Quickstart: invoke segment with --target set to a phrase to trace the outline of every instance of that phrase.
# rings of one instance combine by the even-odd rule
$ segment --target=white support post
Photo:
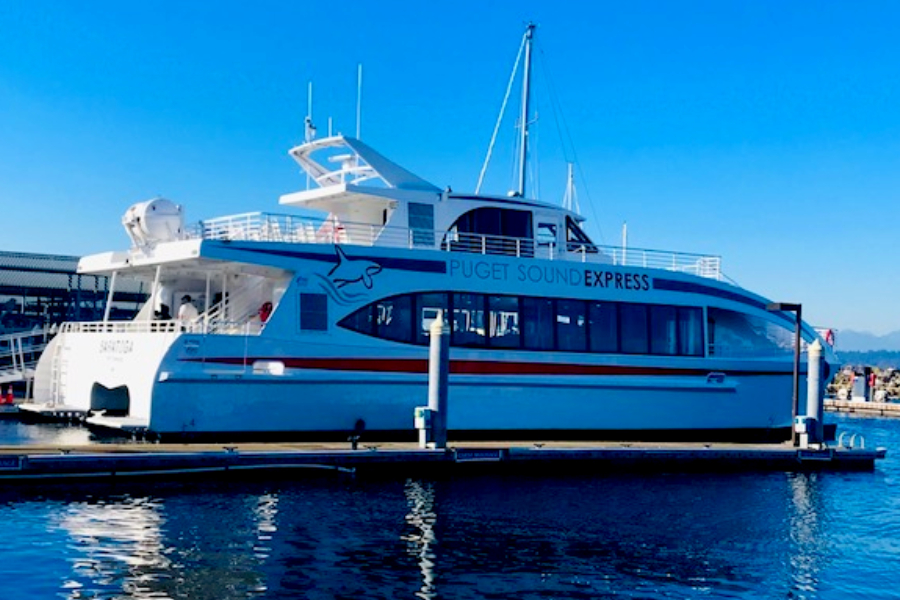
[[[161,301],[158,297],[159,289],[159,284],[161,273],[161,266],[157,266],[151,289],[151,294],[150,299],[151,305],[151,309],[148,313],[147,318],[148,321],[153,320],[155,307]]]
[[[210,303],[211,299],[211,273],[207,271],[206,275],[205,296],[204,311],[203,332],[204,334],[208,333],[208,327]]]
[[[109,320],[114,293],[117,276],[117,271],[113,271],[112,275],[110,279],[109,288],[106,300],[106,305],[104,311],[103,321],[108,322]]]
[[[229,320],[229,303],[227,299],[227,272],[223,272],[222,285],[222,320],[227,323]]]
[[[824,402],[821,378],[823,349],[819,341],[815,340],[808,348],[807,406],[806,410],[809,444],[819,444],[824,443],[824,429],[822,421],[822,416],[824,409]]]
[[[428,408],[432,413],[431,444],[438,449],[446,448],[447,438],[448,393],[449,383],[449,352],[450,328],[444,325],[443,310],[430,326],[429,382]]]

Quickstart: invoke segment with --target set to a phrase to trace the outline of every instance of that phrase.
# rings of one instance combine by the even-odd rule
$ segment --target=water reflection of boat
[[[637,597],[801,597],[825,588],[845,594],[863,588],[853,579],[861,568],[881,585],[892,576],[884,568],[884,541],[869,531],[884,526],[881,519],[856,531],[845,524],[874,507],[862,487],[847,495],[827,493],[838,481],[815,474],[669,474],[656,476],[596,475],[536,477],[475,476],[440,480],[332,480],[185,483],[160,485],[133,481],[125,495],[120,485],[49,488],[24,492],[36,496],[31,502],[12,490],[3,490],[0,505],[8,519],[7,558],[0,567],[6,586],[29,590],[40,580],[43,594],[8,594],[4,597],[133,598],[311,598],[602,597],[627,591]],[[889,498],[874,505],[880,516],[893,509]]]
[[[251,213],[213,219],[185,228],[181,208],[161,198],[133,206],[123,219],[133,243],[131,249],[85,257],[78,271],[111,276],[111,295],[119,278],[138,278],[151,283],[151,299],[132,322],[67,323],[37,368],[36,402],[104,413],[104,424],[146,428],[164,435],[298,434],[339,437],[363,423],[369,435],[412,436],[413,409],[425,399],[427,324],[439,313],[452,322],[450,436],[519,437],[667,436],[765,438],[786,434],[791,424],[792,316],[766,311],[766,299],[724,281],[717,256],[599,246],[583,231],[583,217],[559,206],[525,197],[524,181],[511,197],[468,194],[442,190],[396,164],[355,138],[309,139],[289,153],[319,187],[281,196],[282,205],[323,211],[323,218]],[[153,319],[187,296],[201,314],[188,322]],[[523,129],[521,164],[527,159],[527,127]],[[817,333],[804,325],[802,337],[809,342]],[[531,28],[523,41],[530,50]]]

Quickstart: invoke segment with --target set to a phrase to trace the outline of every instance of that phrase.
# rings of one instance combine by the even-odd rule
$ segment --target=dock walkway
[[[747,471],[872,470],[876,460],[885,457],[885,449],[834,447],[817,450],[798,449],[788,444],[751,445],[733,444],[559,442],[459,444],[445,449],[421,449],[414,443],[387,443],[351,449],[347,443],[245,444],[230,446],[207,444],[110,444],[75,446],[0,446],[0,481],[74,480],[119,479],[204,474],[238,477],[247,472],[322,469],[354,473],[389,472],[405,476],[470,472],[513,473],[545,473],[623,471]]]
[[[824,404],[825,410],[834,412],[857,413],[871,415],[900,417],[900,403],[890,402],[880,402],[858,401],[830,399],[825,399]]]

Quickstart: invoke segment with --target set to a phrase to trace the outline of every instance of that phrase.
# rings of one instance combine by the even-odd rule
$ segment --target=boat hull
[[[210,280],[222,265],[251,265],[278,273],[271,282],[282,286],[275,309],[262,324],[251,316],[231,333],[189,332],[152,321],[90,324],[66,329],[53,358],[61,363],[39,369],[57,385],[39,384],[47,401],[114,418],[119,415],[160,436],[194,438],[300,437],[344,439],[363,430],[365,437],[415,438],[413,409],[427,404],[428,347],[420,334],[433,314],[417,308],[429,295],[450,298],[451,335],[448,426],[450,438],[647,439],[784,439],[792,424],[793,355],[770,335],[791,336],[790,318],[766,311],[766,300],[729,285],[677,271],[511,257],[379,248],[349,251],[312,244],[275,244],[262,242],[204,243],[196,251],[210,263]],[[620,348],[587,352],[586,323],[594,323],[596,306],[618,305]],[[644,349],[630,347],[624,327],[635,322],[636,315],[670,324],[643,332]],[[580,322],[580,352],[563,350],[574,338],[564,337]],[[241,296],[232,274],[227,291],[236,305]],[[605,336],[602,326],[594,324],[590,335]],[[548,305],[561,311],[547,318]],[[800,397],[806,398],[804,374]],[[390,331],[391,322],[405,327]]]
[[[69,374],[64,405],[85,411],[115,414],[116,404],[109,399],[119,391],[128,404],[118,407],[123,417],[143,419],[147,430],[164,437],[345,439],[354,432],[364,431],[365,439],[414,439],[414,408],[427,404],[427,349],[382,350],[375,359],[361,348],[343,347],[343,356],[328,355],[329,347],[234,336],[71,333],[59,340],[66,360],[65,371]],[[495,352],[455,348],[451,350],[448,423],[451,439],[784,439],[790,427],[792,371],[785,363],[694,358],[675,362],[647,357],[606,357],[582,354],[546,355],[523,352]]]
[[[646,376],[450,376],[448,426],[452,439],[760,439],[781,440],[790,427],[790,375],[736,377],[714,387],[698,376],[668,376],[649,383]],[[427,381],[424,375],[386,375],[378,373],[347,373],[312,372],[287,380],[237,372],[197,378],[176,376],[160,384],[156,390],[150,429],[164,435],[208,435],[259,434],[327,439],[345,439],[355,431],[364,431],[367,438],[412,439],[415,435],[413,415],[415,407],[427,404]]]

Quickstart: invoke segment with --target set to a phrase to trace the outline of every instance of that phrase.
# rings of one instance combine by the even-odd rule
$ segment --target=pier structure
[[[519,473],[556,475],[570,473],[600,472],[759,471],[853,471],[873,469],[876,460],[884,458],[886,450],[852,446],[848,443],[821,449],[798,449],[789,443],[772,445],[596,442],[592,443],[554,442],[484,442],[476,444],[460,444],[441,449],[422,449],[415,443],[394,443],[366,446],[354,450],[346,444],[244,444],[235,446],[167,444],[111,444],[66,447],[58,446],[0,447],[0,482],[131,480],[142,478],[208,475],[241,478],[253,473],[284,473],[297,478],[310,471],[323,470],[361,474],[438,475],[474,473],[511,474]]]
[[[107,276],[77,273],[78,257],[17,252],[0,252],[0,334],[29,331],[65,321],[95,320],[103,315],[108,298],[109,282]],[[113,318],[123,319],[133,317],[139,305],[145,301],[148,292],[141,283],[134,281],[119,285],[111,307]]]
[[[146,299],[148,291],[141,282],[124,282],[118,286],[113,298],[109,298],[109,282],[106,276],[77,273],[78,257],[70,256],[0,251],[0,394],[6,400],[10,384],[21,387],[16,396],[28,398],[37,360],[51,338],[56,334],[58,324],[64,321],[95,320],[108,311],[112,318],[122,319],[131,318]]]
[[[824,403],[825,410],[832,412],[855,413],[877,416],[887,416],[900,417],[900,403],[894,402],[861,401],[832,399],[826,399]]]

